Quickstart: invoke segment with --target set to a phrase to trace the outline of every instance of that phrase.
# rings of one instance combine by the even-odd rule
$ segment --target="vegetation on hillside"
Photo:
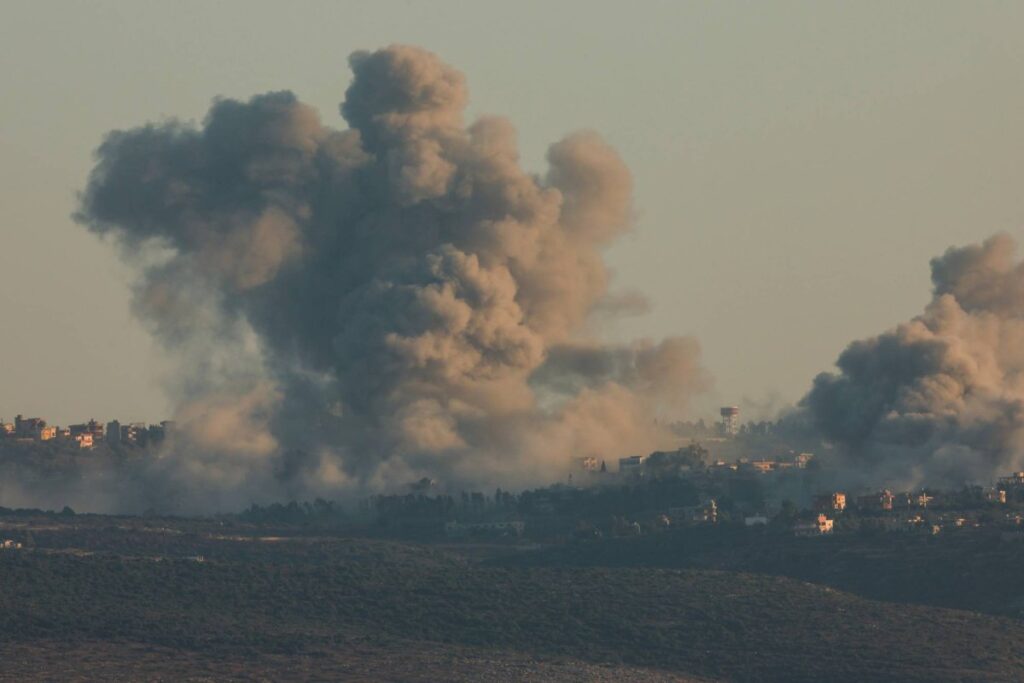
[[[894,680],[908,681],[1019,680],[1024,670],[1024,624],[1013,620],[936,608],[882,603],[786,578],[725,571],[553,566],[490,567],[437,547],[325,537],[261,537],[212,523],[152,521],[150,526],[99,517],[60,525],[50,518],[3,532],[34,535],[34,549],[0,554],[0,638],[9,646],[43,643],[131,643],[231,658],[250,651],[292,658],[367,646],[388,649],[429,646],[523,653],[536,658],[568,657],[594,663],[613,662],[710,678],[745,681]],[[78,532],[89,547],[58,546],[75,540]],[[176,550],[174,555],[153,554],[160,546]]]

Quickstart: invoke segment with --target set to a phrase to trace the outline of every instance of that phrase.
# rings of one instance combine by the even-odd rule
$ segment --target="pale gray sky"
[[[467,73],[471,93],[470,114],[501,113],[517,125],[525,164],[540,171],[546,146],[576,128],[596,128],[618,148],[635,175],[638,230],[609,253],[620,287],[644,291],[655,304],[650,314],[618,323],[607,335],[617,338],[689,333],[699,337],[718,388],[699,408],[774,395],[793,402],[851,339],[875,333],[919,312],[928,297],[928,259],[951,245],[980,240],[998,229],[1023,236],[1024,2],[509,2],[49,2],[5,2],[0,21],[0,417],[37,413],[59,423],[93,417],[158,420],[170,412],[160,389],[161,355],[129,313],[128,274],[114,251],[68,219],[91,164],[91,153],[107,130],[170,117],[200,120],[214,95],[244,98],[271,89],[290,89],[320,110],[325,123],[343,126],[336,109],[349,79],[348,53],[402,41],[424,46]]]

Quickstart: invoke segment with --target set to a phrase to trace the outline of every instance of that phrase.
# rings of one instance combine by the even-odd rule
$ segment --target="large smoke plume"
[[[884,478],[908,484],[962,485],[965,481],[987,481],[1006,470],[1024,468],[1024,264],[1014,261],[1015,243],[1008,235],[999,234],[978,245],[951,249],[931,262],[934,297],[921,315],[881,335],[852,343],[837,359],[838,373],[820,374],[803,402],[822,434],[839,443],[866,480]]]
[[[93,232],[113,238],[138,274],[133,306],[159,341],[182,362],[172,387],[177,403],[178,436],[160,465],[161,480],[184,484],[209,505],[244,503],[255,496],[308,495],[395,485],[428,475],[453,483],[525,484],[549,479],[573,455],[607,457],[663,446],[671,439],[655,418],[684,409],[687,396],[708,386],[695,341],[687,338],[609,346],[594,338],[592,320],[638,307],[637,297],[609,292],[609,274],[601,253],[631,223],[631,176],[619,156],[593,132],[573,134],[550,147],[543,178],[520,168],[514,128],[505,119],[487,116],[467,126],[462,122],[467,93],[463,75],[420,48],[394,46],[374,52],[357,52],[349,59],[354,76],[340,109],[349,129],[333,130],[290,92],[272,92],[245,101],[216,100],[201,127],[172,122],[110,133],[100,148],[77,218]]]

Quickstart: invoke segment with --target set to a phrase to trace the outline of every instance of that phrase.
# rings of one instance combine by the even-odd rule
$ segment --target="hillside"
[[[54,660],[30,654],[58,650],[90,653],[79,675],[99,680],[122,660],[140,676],[242,678],[257,659],[271,671],[304,671],[303,677],[368,676],[364,680],[527,680],[629,680],[701,679],[747,681],[1013,681],[1024,675],[1024,624],[1013,620],[939,608],[882,603],[788,578],[725,571],[642,568],[487,566],[437,548],[337,538],[262,538],[176,529],[169,522],[147,533],[171,539],[184,552],[192,539],[203,539],[204,557],[148,554],[152,549],[125,541],[146,531],[91,528],[92,548],[46,547],[50,533],[72,534],[63,524],[37,525],[35,549],[0,553],[0,657],[18,666],[4,669],[10,681],[43,677]],[[116,552],[101,549],[104,534]]]
[[[1024,575],[1018,569],[1024,562],[1024,543],[1014,535],[1006,537],[998,533],[952,532],[935,537],[924,534],[850,534],[816,538],[793,538],[791,534],[744,528],[707,527],[686,529],[643,537],[606,539],[550,548],[500,559],[500,563],[509,566],[551,566],[728,570],[783,576],[825,585],[873,599],[972,610],[1003,616],[1024,617]]]

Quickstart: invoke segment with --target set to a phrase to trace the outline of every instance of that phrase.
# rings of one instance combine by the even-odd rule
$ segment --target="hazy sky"
[[[976,241],[1000,229],[1023,237],[1024,2],[611,3],[271,2],[7,2],[0,27],[0,417],[37,413],[59,423],[91,417],[160,420],[170,411],[159,387],[165,366],[145,330],[129,316],[128,274],[112,249],[69,220],[98,143],[107,131],[171,117],[200,121],[214,95],[244,98],[266,90],[288,89],[319,109],[326,124],[344,126],[336,110],[350,76],[345,60],[352,50],[405,41],[429,48],[468,75],[471,115],[504,114],[518,127],[524,162],[539,171],[548,145],[575,128],[596,128],[618,149],[634,173],[638,229],[609,253],[619,287],[643,291],[654,303],[652,311],[606,331],[610,338],[694,333],[718,385],[701,410],[726,402],[751,405],[772,396],[793,402],[851,339],[878,332],[918,312],[928,298],[928,259],[951,245]]]

